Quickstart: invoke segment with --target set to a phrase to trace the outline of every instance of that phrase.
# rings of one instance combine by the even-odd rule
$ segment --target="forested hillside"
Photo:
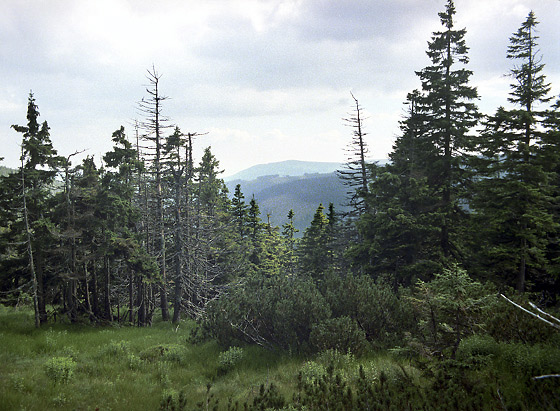
[[[89,157],[74,164],[74,155],[61,157],[51,142],[49,125],[40,116],[36,96],[29,94],[26,118],[14,119],[13,132],[21,134],[21,168],[0,179],[0,294],[3,305],[32,305],[37,328],[56,322],[150,326],[155,319],[179,325],[186,318],[197,321],[190,342],[214,341],[234,359],[216,377],[234,367],[237,348],[254,346],[288,355],[367,356],[380,351],[406,360],[414,372],[403,366],[391,375],[359,369],[353,377],[336,371],[336,361],[307,377],[301,373],[293,397],[283,397],[271,386],[263,387],[253,408],[343,409],[559,409],[558,298],[560,291],[560,100],[557,87],[546,80],[546,54],[539,49],[538,20],[532,11],[511,36],[504,55],[510,62],[510,92],[493,113],[480,113],[477,103],[483,98],[472,84],[465,30],[456,20],[455,4],[450,0],[439,14],[441,26],[427,42],[428,66],[417,68],[418,88],[406,95],[406,112],[387,164],[369,163],[364,113],[357,97],[344,123],[349,126],[348,162],[335,174],[264,178],[229,188],[220,176],[219,161],[207,147],[201,159],[192,158],[197,133],[173,124],[166,116],[166,98],[161,95],[161,76],[154,68],[148,71],[150,84],[139,106],[144,117],[132,131],[118,126],[112,136],[113,148],[100,159]],[[499,294],[545,318],[548,324],[520,310]]]
[[[240,180],[232,180],[226,183],[230,194],[235,192],[235,187],[238,183],[248,199],[254,196],[260,207],[263,221],[269,222],[274,226],[280,226],[286,223],[290,208],[294,211],[293,223],[298,232],[295,237],[300,237],[312,220],[318,204],[328,204],[332,202],[338,211],[347,211],[346,187],[335,172],[326,174],[307,174],[300,176],[284,176],[272,175],[260,177],[250,181]]]

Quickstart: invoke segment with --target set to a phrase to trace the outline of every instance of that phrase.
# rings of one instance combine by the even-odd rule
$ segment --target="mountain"
[[[322,203],[327,210],[329,203],[333,203],[336,211],[342,211],[346,209],[343,205],[345,201],[346,188],[338,177],[335,172],[327,173],[306,174],[301,176],[263,176],[250,181],[238,180],[226,182],[231,195],[233,194],[236,184],[240,184],[247,205],[254,194],[259,206],[262,219],[265,223],[270,216],[271,225],[280,227],[287,222],[287,214],[291,208],[294,212],[294,225],[299,231],[298,236],[301,236],[312,220],[317,207]]]
[[[331,173],[342,167],[342,164],[333,162],[315,162],[292,160],[256,165],[223,179],[227,182],[238,180],[249,181],[257,179],[259,177],[272,175],[285,176],[302,176],[306,174],[318,174]]]

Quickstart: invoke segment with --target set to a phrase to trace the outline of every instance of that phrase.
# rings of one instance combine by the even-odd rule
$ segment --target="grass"
[[[321,377],[330,364],[334,364],[337,373],[351,386],[357,387],[361,365],[368,380],[375,383],[382,374],[389,380],[397,381],[404,373],[415,386],[429,389],[436,379],[440,362],[411,361],[389,352],[370,352],[361,357],[329,351],[310,357],[271,352],[256,346],[249,346],[228,350],[212,340],[195,345],[188,342],[193,323],[185,320],[177,327],[169,323],[157,322],[151,327],[142,328],[122,326],[94,327],[90,325],[57,323],[35,330],[32,310],[0,307],[0,410],[161,410],[161,400],[170,395],[177,399],[182,392],[187,401],[187,410],[200,409],[197,404],[202,403],[205,410],[210,395],[219,400],[219,409],[227,409],[228,401],[251,404],[262,384],[273,384],[288,403],[297,390],[298,374],[307,382]],[[462,341],[459,351],[460,368],[457,381],[477,381],[492,388],[486,401],[494,407],[504,403],[511,409],[523,409],[536,401],[540,404],[560,404],[556,397],[560,384],[559,378],[535,382],[530,377],[546,373],[557,373],[560,368],[560,335],[546,345],[496,342],[489,337],[474,336]]]
[[[353,356],[327,352],[313,359],[270,352],[255,346],[242,347],[243,353],[232,366],[225,369],[220,363],[220,356],[225,350],[212,341],[194,345],[187,342],[193,323],[184,320],[178,328],[169,323],[157,322],[151,327],[142,328],[118,326],[96,327],[88,325],[56,323],[39,329],[34,329],[32,312],[27,309],[16,309],[0,306],[0,406],[0,410],[42,410],[46,409],[77,410],[153,410],[160,409],[161,400],[166,395],[184,392],[189,409],[196,408],[197,403],[207,403],[207,387],[211,383],[211,394],[220,399],[220,408],[225,408],[229,399],[240,404],[251,402],[262,384],[274,383],[279,392],[288,400],[296,390],[298,372],[314,368],[323,369],[331,362],[337,362],[337,367],[349,381],[357,377],[358,361]],[[396,368],[394,360],[382,356],[362,357],[359,362],[367,372],[374,374]]]

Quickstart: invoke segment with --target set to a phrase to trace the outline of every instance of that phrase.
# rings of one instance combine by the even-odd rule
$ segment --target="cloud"
[[[92,2],[64,0],[6,0],[0,3],[0,75],[4,80],[0,86],[0,143],[6,147],[4,164],[17,165],[19,137],[8,126],[25,121],[26,96],[33,89],[43,118],[50,123],[53,142],[62,154],[89,147],[96,153],[110,148],[110,134],[123,123],[131,131],[130,125],[138,115],[136,104],[145,94],[146,70],[154,65],[162,74],[161,91],[171,98],[164,103],[165,114],[186,131],[212,132],[199,143],[214,141],[213,148],[227,169],[249,166],[258,162],[310,156],[327,161],[338,161],[349,135],[341,120],[352,107],[349,91],[353,91],[370,115],[365,125],[370,133],[368,141],[375,157],[383,157],[391,148],[407,93],[421,85],[414,72],[429,64],[425,51],[432,32],[442,29],[437,14],[444,9],[445,0],[221,0],[195,1],[99,0]],[[505,55],[510,36],[533,9],[541,22],[539,43],[554,94],[559,92],[560,51],[556,44],[560,34],[560,3],[556,0],[456,0],[457,27],[466,27],[474,85],[478,85],[484,110],[493,111],[497,103],[505,104],[509,89],[502,76],[512,67]]]

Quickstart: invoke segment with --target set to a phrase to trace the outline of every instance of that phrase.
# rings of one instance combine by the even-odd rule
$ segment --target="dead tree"
[[[160,273],[159,289],[160,293],[160,305],[162,313],[162,319],[167,322],[169,318],[167,291],[166,250],[166,242],[162,182],[162,172],[164,136],[163,135],[165,129],[169,128],[168,122],[168,118],[162,115],[162,102],[168,99],[160,94],[159,83],[161,76],[152,66],[152,71],[148,70],[147,78],[149,81],[149,86],[145,89],[149,96],[139,102],[139,109],[144,118],[140,125],[143,132],[142,137],[144,141],[148,143],[148,147],[147,160],[150,165],[150,169],[154,176],[154,189],[155,201],[154,210],[156,238],[155,247]]]

